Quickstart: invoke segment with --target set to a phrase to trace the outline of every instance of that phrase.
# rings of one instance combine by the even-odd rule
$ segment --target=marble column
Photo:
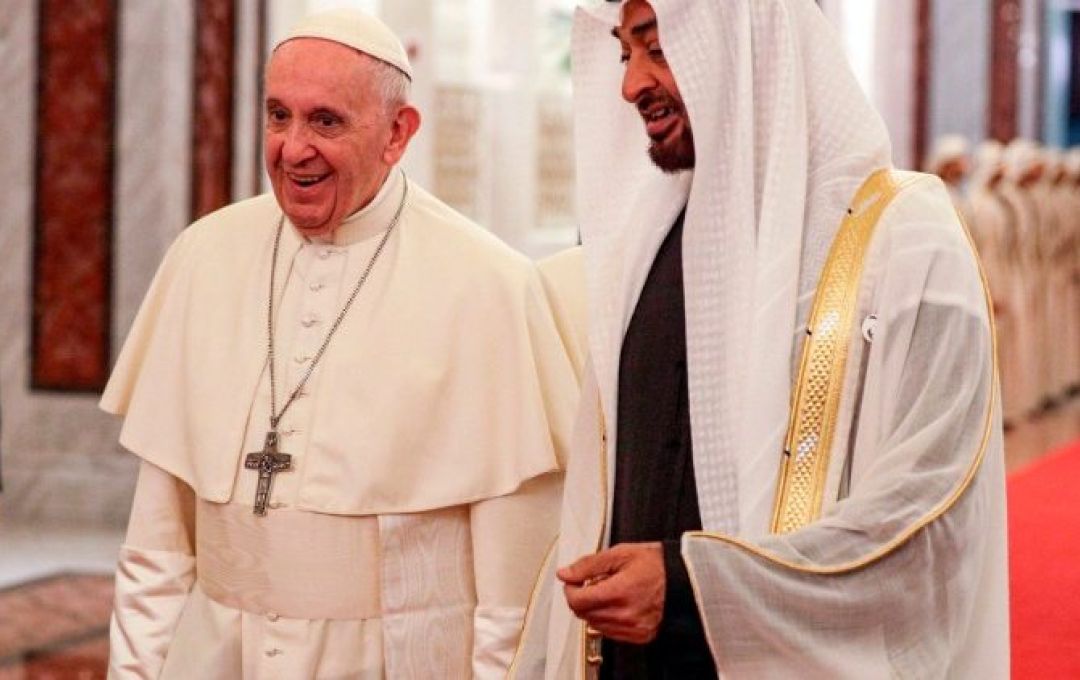
[[[988,93],[990,89],[990,52],[991,6],[984,0],[937,0],[932,3],[933,24],[932,75],[930,86],[929,142],[945,134],[961,134],[974,143],[987,137]]]

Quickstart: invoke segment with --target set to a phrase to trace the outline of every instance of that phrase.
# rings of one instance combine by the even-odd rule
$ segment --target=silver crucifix
[[[278,436],[277,432],[273,430],[267,433],[263,451],[249,453],[245,459],[245,469],[258,470],[259,475],[253,511],[255,515],[262,516],[266,515],[271,486],[274,475],[279,472],[288,471],[291,467],[291,455],[277,452]]]

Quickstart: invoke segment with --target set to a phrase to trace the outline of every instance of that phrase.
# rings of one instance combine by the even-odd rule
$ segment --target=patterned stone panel
[[[37,149],[33,267],[31,384],[37,389],[91,391],[104,387],[110,355],[111,243],[113,181],[114,95],[116,83],[117,6],[114,0],[42,0],[39,4]]]
[[[437,98],[435,125],[436,134],[434,147],[435,193],[449,205],[470,218],[478,219],[480,211],[481,160],[480,153],[480,138],[482,98],[479,92],[466,86],[447,85],[439,88],[436,94]]]
[[[235,0],[196,0],[196,44],[194,78],[192,197],[192,218],[198,218],[231,202],[234,74],[237,10]]]
[[[539,137],[537,147],[537,219],[541,227],[574,225],[574,200],[573,125],[571,105],[568,99],[551,94],[540,98],[538,116]]]

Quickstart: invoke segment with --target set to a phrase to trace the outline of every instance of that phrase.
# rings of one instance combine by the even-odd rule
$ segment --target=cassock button
[[[278,656],[284,652],[280,649],[276,648],[272,648],[265,651],[265,656],[272,658]]]
[[[325,288],[326,284],[319,282],[314,282],[309,285],[309,290],[313,292],[318,292]]]
[[[280,616],[275,612],[269,612],[266,617],[270,622],[275,622],[279,620]],[[273,505],[275,504],[270,504]]]
[[[272,501],[267,504],[272,509],[279,509],[283,507],[283,503],[279,501]],[[279,618],[277,614],[272,614],[268,617],[271,621],[275,621]]]
[[[318,254],[319,259],[324,260],[328,259],[333,253],[332,249],[327,248],[323,248]]]
[[[306,314],[301,320],[301,325],[306,328],[310,328],[319,322],[319,318],[314,314]]]
[[[305,363],[311,359],[311,356],[301,354],[294,357],[294,361],[299,364]]]

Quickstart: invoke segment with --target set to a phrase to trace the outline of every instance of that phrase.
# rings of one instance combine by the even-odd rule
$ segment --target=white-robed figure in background
[[[1067,364],[1070,381],[1068,392],[1071,397],[1080,394],[1080,147],[1074,147],[1065,153],[1064,164],[1066,175],[1062,190],[1063,202],[1071,206],[1068,210],[1069,218],[1066,223],[1068,238],[1072,243],[1068,247],[1071,257],[1070,297],[1072,301],[1069,305],[1071,321],[1069,328],[1070,335],[1063,344],[1069,356]]]
[[[971,172],[970,145],[966,138],[960,135],[951,134],[940,137],[935,143],[924,165],[924,171],[938,176],[943,182],[954,204],[966,217],[967,204],[964,198],[964,184]]]
[[[1016,337],[1024,301],[1015,294],[1022,289],[1021,271],[1014,255],[1018,246],[1012,210],[1001,196],[1000,188],[1006,172],[1003,159],[1004,147],[998,141],[988,140],[978,145],[974,157],[974,166],[966,201],[970,232],[985,269],[993,303],[997,336],[1003,415],[1006,424],[1018,423],[1024,419],[1024,410],[1021,401],[1013,396],[1020,393],[1025,363],[1018,353],[1022,349]]]
[[[133,327],[102,401],[105,410],[126,415],[120,442],[142,459],[129,530],[120,554],[111,635],[110,678],[236,679],[241,678],[503,678],[514,651],[532,584],[557,527],[562,457],[577,394],[576,378],[534,265],[430,195],[396,167],[421,119],[407,98],[412,69],[401,43],[380,21],[356,11],[342,10],[311,16],[274,49],[266,72],[265,151],[273,193],[227,207],[191,225],[169,250]]]
[[[1017,371],[1020,377],[1015,383],[1015,391],[1005,394],[1005,399],[1015,402],[1023,418],[1037,415],[1042,407],[1045,394],[1043,376],[1040,366],[1043,337],[1045,303],[1043,299],[1044,273],[1042,269],[1040,211],[1033,191],[1045,172],[1037,146],[1027,139],[1015,139],[1006,146],[1004,157],[1006,171],[999,192],[1011,212],[1015,246],[1010,252],[1017,275],[1013,280],[1012,294],[1017,312],[1016,355],[1021,364]]]
[[[1075,273],[1076,243],[1074,233],[1074,224],[1078,218],[1075,188],[1070,180],[1064,154],[1057,149],[1045,148],[1041,152],[1045,169],[1043,179],[1032,189],[1040,216],[1041,269],[1043,278],[1042,301],[1045,311],[1039,366],[1045,395],[1050,404],[1063,403],[1073,381],[1071,359],[1078,339],[1074,331],[1080,306],[1080,301],[1074,296],[1075,286],[1073,279]]]
[[[579,207],[588,289],[590,354],[568,467],[559,543],[535,592],[511,675],[518,678],[643,677],[828,678],[1005,678],[1009,669],[1003,450],[989,299],[972,246],[939,179],[891,170],[888,134],[848,69],[837,38],[812,0],[633,0],[585,5],[576,13],[573,49]]]

